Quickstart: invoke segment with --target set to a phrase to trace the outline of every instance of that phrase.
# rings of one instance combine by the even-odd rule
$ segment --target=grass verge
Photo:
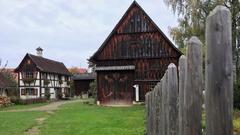
[[[29,129],[36,124],[36,118],[40,117],[45,114],[43,113],[45,112],[0,112],[0,123],[1,121],[0,128],[0,135],[23,135],[26,130]]]
[[[48,134],[55,135],[143,135],[145,130],[145,124],[144,126],[145,119],[144,108],[143,106],[123,107],[116,108],[110,107],[101,107],[94,105],[89,105],[77,103],[73,103],[71,104],[65,105],[59,110],[51,117],[45,121],[44,125],[42,125],[41,130],[41,135],[50,135]]]
[[[25,109],[30,109],[31,108],[43,106],[49,104],[49,102],[45,103],[40,103],[25,105],[14,105],[6,107],[0,107],[0,111],[14,110]]]

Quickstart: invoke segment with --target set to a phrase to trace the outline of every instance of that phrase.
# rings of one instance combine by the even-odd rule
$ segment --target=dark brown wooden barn
[[[164,74],[167,67],[170,63],[175,63],[177,66],[178,60],[182,53],[178,50],[153,21],[140,6],[135,0],[123,16],[119,22],[101,46],[96,52],[90,59],[89,61],[96,65],[98,94],[98,101],[102,104],[119,104],[123,103],[131,104],[135,98],[134,85],[139,85],[140,101],[144,101],[146,92],[150,91],[155,85],[161,79]]]
[[[90,85],[90,83],[94,81],[96,79],[96,75],[92,73],[85,73],[83,74],[78,74],[74,75],[72,79],[73,79],[74,83],[75,93],[76,96],[81,96],[85,94],[90,94],[92,93],[89,93]]]

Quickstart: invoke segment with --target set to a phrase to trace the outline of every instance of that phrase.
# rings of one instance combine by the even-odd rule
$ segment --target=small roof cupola
[[[42,55],[43,49],[40,47],[39,46],[36,50],[37,52],[37,56],[42,57]]]

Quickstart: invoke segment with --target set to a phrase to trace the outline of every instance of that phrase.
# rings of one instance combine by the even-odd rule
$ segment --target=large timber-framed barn
[[[97,78],[98,100],[101,104],[130,104],[134,101],[135,97],[135,91],[133,86],[139,86],[139,93],[140,101],[144,101],[146,92],[150,91],[155,85],[161,79],[164,74],[167,67],[170,63],[178,64],[178,60],[182,53],[178,50],[140,6],[136,1],[134,1],[123,16],[119,22],[101,46],[89,60],[91,62],[96,66],[95,70],[97,74]]]

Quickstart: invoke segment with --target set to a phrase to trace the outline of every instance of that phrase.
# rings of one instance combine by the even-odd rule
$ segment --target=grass
[[[43,106],[49,104],[48,102],[46,103],[40,103],[25,105],[16,105],[5,107],[0,107],[0,111],[13,110],[23,109],[27,109],[37,107]]]
[[[240,133],[240,110],[234,110],[234,118],[233,122],[234,130],[235,132]]]
[[[145,135],[145,117],[144,106],[122,107],[118,108],[108,107],[100,107],[95,105],[89,104],[82,104],[75,102],[77,103],[73,103],[64,105],[50,117],[46,112],[37,111],[27,112],[0,112],[0,135],[23,135],[25,131],[36,125],[36,119],[42,117],[46,117],[48,118],[40,127],[41,132],[39,133],[42,135]],[[233,123],[235,132],[240,133],[240,110],[234,110],[234,118]],[[5,109],[23,109],[41,106],[48,103],[40,103],[42,104],[22,105],[17,105]],[[203,124],[205,127],[205,120],[203,120]],[[205,114],[204,112],[203,118],[205,118]]]
[[[234,110],[234,111],[233,115],[234,113],[233,118],[233,128],[234,132],[238,133],[239,135],[240,131],[240,110],[236,110],[238,109]],[[204,112],[202,116],[203,119],[202,122],[203,129],[206,129],[206,113]]]
[[[34,125],[36,124],[36,123],[35,119],[44,115],[44,112],[0,112],[0,123],[1,121],[0,128],[0,135],[23,135],[24,131],[30,128]]]
[[[77,103],[73,103],[71,104],[65,105],[59,110],[51,117],[45,121],[44,125],[42,125],[41,130],[41,135],[50,135],[48,134],[55,135],[144,135],[145,126],[144,123],[145,114],[144,113],[144,106],[139,106],[120,108],[105,107],[101,107],[94,105],[89,105]]]

